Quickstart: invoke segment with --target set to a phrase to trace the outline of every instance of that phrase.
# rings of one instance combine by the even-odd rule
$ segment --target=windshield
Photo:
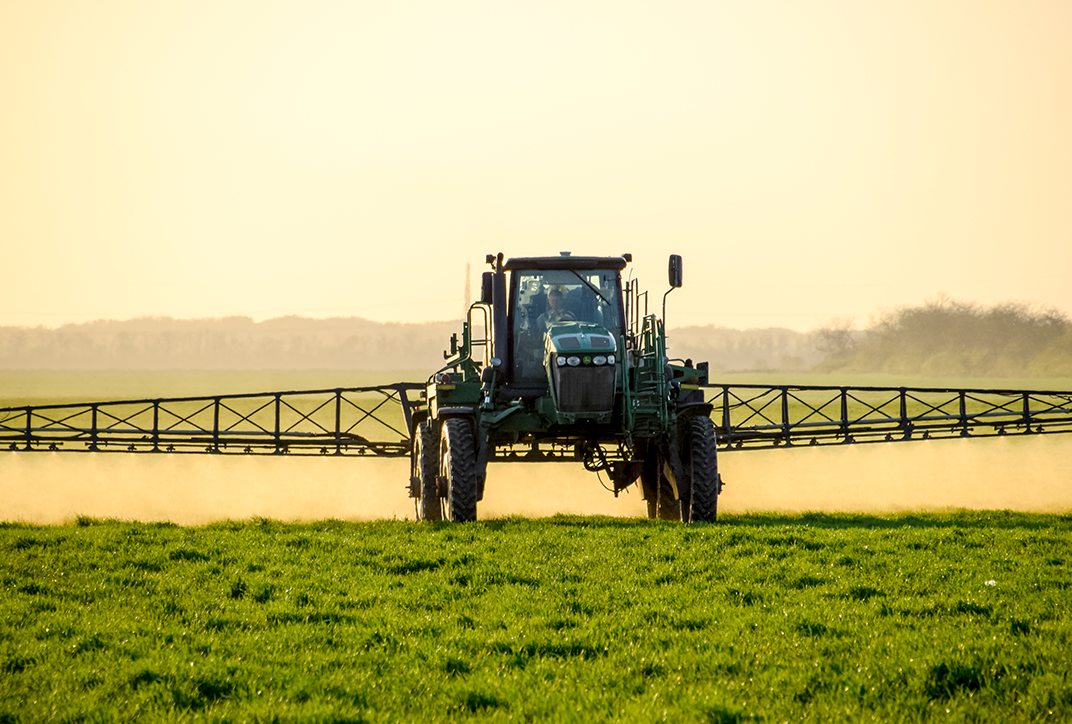
[[[536,270],[514,271],[513,305],[512,310],[514,350],[514,380],[519,381],[546,381],[546,373],[543,367],[544,335],[552,324],[574,321],[599,324],[617,338],[622,332],[623,315],[621,310],[620,279],[618,270]]]

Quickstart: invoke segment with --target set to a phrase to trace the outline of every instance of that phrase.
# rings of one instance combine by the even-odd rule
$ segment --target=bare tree
[[[816,348],[829,358],[841,358],[849,356],[856,350],[859,334],[854,330],[855,318],[840,317],[833,319],[815,332],[816,336]]]

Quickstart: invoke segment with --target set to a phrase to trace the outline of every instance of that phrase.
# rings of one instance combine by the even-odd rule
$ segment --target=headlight
[[[557,366],[561,367],[566,365],[566,358],[559,355],[556,359]]]
[[[607,358],[601,355],[593,357],[593,363],[596,365],[602,365],[607,363]]]
[[[607,359],[607,363],[613,365],[615,362],[615,357],[612,355],[608,355]]]
[[[575,356],[571,356],[567,359],[567,363],[571,366],[578,366],[581,361],[579,357]]]

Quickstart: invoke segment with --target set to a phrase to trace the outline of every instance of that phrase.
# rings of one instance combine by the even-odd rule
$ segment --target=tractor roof
[[[551,270],[558,269],[591,270],[599,269],[622,270],[628,262],[621,256],[607,257],[575,256],[560,255],[551,257],[531,257],[509,258],[504,265],[505,270]]]

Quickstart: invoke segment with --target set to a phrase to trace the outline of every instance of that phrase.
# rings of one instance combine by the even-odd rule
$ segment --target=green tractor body
[[[614,494],[639,481],[651,516],[714,523],[719,489],[714,431],[700,385],[707,381],[707,364],[670,363],[662,319],[647,313],[647,293],[638,291],[636,282],[622,284],[622,274],[631,257],[584,257],[563,255],[504,259],[502,254],[487,257],[494,270],[483,275],[481,300],[470,307],[460,337],[453,335],[444,366],[428,379],[424,405],[413,416],[410,493],[422,520],[474,521],[491,462],[573,462],[609,477]],[[681,285],[681,257],[670,257],[670,289]]]

